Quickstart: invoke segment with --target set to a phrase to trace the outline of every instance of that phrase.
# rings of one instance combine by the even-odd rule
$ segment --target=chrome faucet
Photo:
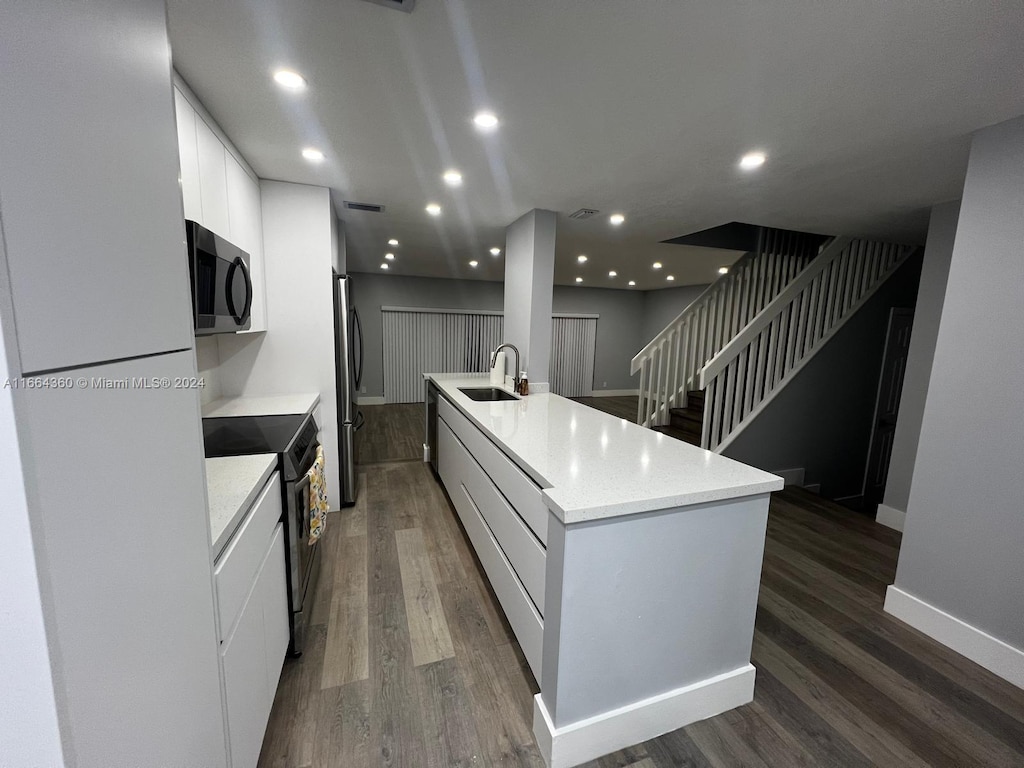
[[[519,393],[521,382],[519,375],[520,367],[520,353],[515,345],[508,343],[503,343],[496,348],[491,357],[490,366],[493,369],[497,359],[498,352],[507,347],[511,349],[515,354],[515,366],[513,374],[514,392]]]

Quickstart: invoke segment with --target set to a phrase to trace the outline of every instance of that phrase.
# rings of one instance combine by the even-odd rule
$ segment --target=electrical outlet
[[[367,390],[365,386],[361,388],[361,394],[366,394]]]
[[[603,388],[607,388],[607,381],[603,381],[602,384]]]

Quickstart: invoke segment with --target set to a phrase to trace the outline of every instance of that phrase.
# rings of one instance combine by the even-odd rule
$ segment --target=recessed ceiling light
[[[612,271],[609,271],[608,275],[611,279],[617,276],[617,272],[615,270],[610,270]]]
[[[494,247],[490,248],[490,254],[493,256],[499,256],[501,253],[501,249],[497,247]]]
[[[577,257],[577,261],[582,264],[583,263],[585,263],[588,259],[589,258],[585,255],[582,254]]]
[[[729,267],[725,266],[718,268],[718,273],[723,275],[728,273],[729,271]]]
[[[388,245],[393,247],[397,247],[399,245],[399,241],[393,238],[388,240]]]
[[[753,170],[763,165],[766,160],[766,155],[762,152],[751,152],[742,157],[739,164],[741,169],[748,170]]]
[[[630,280],[628,283],[629,287],[630,285],[631,287],[636,285],[636,283],[634,280]]]
[[[304,77],[295,71],[284,69],[278,69],[273,74],[273,78],[277,84],[286,89],[296,91],[303,90],[307,87],[307,82]]]
[[[317,149],[308,147],[303,149],[301,153],[304,158],[312,162],[322,162],[325,158],[324,153]]]
[[[462,185],[463,181],[461,173],[453,169],[446,170],[443,175],[443,179],[448,186],[457,187]]]
[[[624,215],[620,213],[617,213],[610,215],[609,220],[610,224],[614,226],[618,226],[622,224],[625,220]]]
[[[651,265],[653,269],[658,270],[662,269],[662,264],[659,262],[655,262]]]
[[[583,282],[583,278],[579,276],[578,275],[575,279],[576,284],[577,283],[581,283]]]
[[[435,203],[429,203],[425,208],[426,212],[430,215],[435,217],[440,215],[442,211],[441,206]]]
[[[394,253],[389,252],[384,255],[384,258],[389,261],[396,259]]]
[[[674,276],[670,274],[666,276],[666,280],[669,281],[674,281]]]
[[[477,113],[473,118],[473,121],[477,128],[486,131],[490,131],[496,129],[499,123],[498,119],[494,113],[487,111],[482,111]]]
[[[469,265],[474,268],[478,267],[479,262],[476,260],[471,260],[470,262],[469,260]]]
[[[383,270],[388,270],[389,268],[389,264],[385,262],[380,265],[380,268]]]

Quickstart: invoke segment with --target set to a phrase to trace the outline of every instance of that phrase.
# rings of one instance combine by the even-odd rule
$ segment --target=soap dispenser
[[[520,372],[520,381],[518,393],[522,396],[525,396],[529,394],[529,386],[527,377],[527,373],[525,370]]]

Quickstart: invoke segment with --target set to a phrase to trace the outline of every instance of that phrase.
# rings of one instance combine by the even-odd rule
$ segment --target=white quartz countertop
[[[206,472],[210,521],[214,558],[217,559],[272,474],[277,468],[277,454],[255,454],[250,455],[210,458],[206,459]]]
[[[320,401],[320,396],[317,392],[260,396],[228,397],[210,402],[202,407],[202,416],[206,418],[311,413]]]
[[[514,401],[475,402],[459,391],[459,387],[489,386],[487,374],[423,374],[437,385],[442,394],[472,421],[542,488],[549,508],[566,524],[760,494],[782,489],[783,479],[771,474],[553,394],[532,394]]]

